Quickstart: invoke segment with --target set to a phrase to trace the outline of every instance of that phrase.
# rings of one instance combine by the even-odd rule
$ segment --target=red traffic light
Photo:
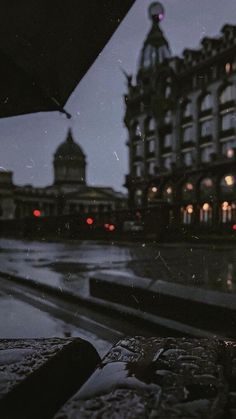
[[[232,227],[232,230],[236,231],[236,225],[235,223]]]
[[[41,211],[37,209],[36,209],[32,211],[34,212],[33,213],[34,217],[40,217],[41,215]]]
[[[90,217],[89,216],[86,220],[86,223],[89,225],[93,225],[94,223],[94,219]]]
[[[115,229],[115,225],[114,224],[110,224],[108,229],[109,229],[110,232],[113,232]]]

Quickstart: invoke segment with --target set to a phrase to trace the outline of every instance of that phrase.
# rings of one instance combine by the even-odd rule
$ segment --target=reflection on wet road
[[[71,324],[53,316],[50,312],[43,311],[25,302],[7,294],[4,292],[0,292],[0,317],[1,321],[0,326],[0,339],[5,338],[44,338],[59,337],[63,338],[70,337],[80,337],[91,342],[96,348],[101,355],[105,354],[110,347],[111,343],[100,338],[98,340],[97,335]]]
[[[88,291],[88,276],[98,270],[104,270],[120,272],[158,279],[225,292],[234,293],[236,289],[236,270],[235,266],[236,256],[236,251],[233,247],[197,246],[172,245],[167,247],[155,245],[135,244],[102,243],[90,242],[74,242],[54,243],[23,241],[0,239],[0,270],[54,285],[64,288],[69,288],[86,295]]]

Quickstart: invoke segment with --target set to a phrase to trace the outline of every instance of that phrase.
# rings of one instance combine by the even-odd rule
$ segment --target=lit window
[[[232,70],[232,66],[231,63],[226,63],[225,66],[225,71],[228,75]]]
[[[235,223],[236,219],[236,204],[235,202],[231,202],[225,201],[221,204],[221,221],[223,224],[232,222]]]
[[[234,128],[235,128],[236,124],[236,116],[235,112],[228,112],[222,115],[221,116],[221,130],[224,131]]]
[[[185,201],[192,201],[194,199],[195,193],[194,186],[191,182],[187,182],[183,185],[182,190],[182,199]]]
[[[163,199],[164,199],[168,202],[172,202],[173,200],[173,186],[169,184],[168,184],[164,187],[163,192]]]
[[[135,203],[136,205],[140,206],[142,205],[142,201],[143,191],[140,189],[139,189],[135,191],[135,197],[134,195]]]
[[[191,124],[190,126],[189,126],[182,128],[182,133],[183,143],[185,143],[193,141],[193,128]]]
[[[208,110],[212,108],[212,98],[211,94],[207,94],[201,99],[200,106],[200,111],[203,111],[201,112]]]
[[[235,155],[236,144],[236,140],[232,139],[232,140],[227,141],[223,143],[222,144],[222,154],[228,158],[233,158]]]
[[[220,104],[224,104],[231,101],[235,100],[235,95],[234,86],[232,85],[228,85],[228,86],[224,88],[220,95]]]
[[[194,215],[194,210],[193,205],[190,204],[185,207],[184,206],[181,210],[182,216],[182,221],[184,225],[188,225],[192,224]]]
[[[231,174],[226,174],[221,180],[220,184],[221,190],[221,194],[224,196],[230,196],[235,192],[235,188],[236,180],[235,176]]]
[[[147,197],[149,202],[152,201],[156,200],[158,197],[158,193],[159,191],[157,187],[155,186],[151,186],[151,188],[150,186],[148,190]]]
[[[213,135],[212,134],[212,119],[211,119],[201,122],[200,127],[200,133],[201,137],[205,137]]]
[[[200,209],[200,222],[201,224],[205,224],[209,225],[212,224],[212,206],[208,203],[204,203]]]

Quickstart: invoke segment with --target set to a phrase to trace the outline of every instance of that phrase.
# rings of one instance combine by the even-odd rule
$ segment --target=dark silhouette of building
[[[149,9],[152,27],[144,42],[136,78],[128,77],[128,91],[125,97],[126,108],[125,121],[129,134],[128,144],[129,152],[129,171],[125,184],[129,192],[129,203],[132,208],[152,208],[166,202],[169,209],[169,226],[175,228],[194,228],[212,230],[236,224],[236,140],[235,136],[236,118],[236,26],[226,25],[221,29],[221,35],[217,38],[204,37],[198,50],[184,49],[182,57],[172,57],[168,43],[160,28],[160,21],[163,17],[163,13],[155,13],[156,2]]]
[[[52,216],[76,214],[91,213],[102,213],[126,208],[126,199],[125,195],[109,187],[100,187],[88,186],[86,183],[86,157],[80,146],[73,139],[72,132],[69,130],[66,140],[59,146],[54,155],[54,181],[53,185],[41,188],[30,185],[18,186],[13,183],[13,172],[0,171],[0,219],[19,219],[37,216]]]

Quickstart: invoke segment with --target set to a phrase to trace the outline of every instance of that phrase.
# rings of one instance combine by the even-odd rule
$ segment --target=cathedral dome
[[[75,142],[72,136],[71,130],[69,130],[66,140],[58,147],[54,155],[54,184],[61,185],[84,185],[86,182],[86,157],[80,145]]]
[[[80,145],[75,142],[72,136],[72,133],[70,129],[69,131],[66,140],[58,147],[55,153],[54,158],[58,160],[64,159],[68,159],[72,160],[77,159],[85,159],[85,155],[80,146]]]

